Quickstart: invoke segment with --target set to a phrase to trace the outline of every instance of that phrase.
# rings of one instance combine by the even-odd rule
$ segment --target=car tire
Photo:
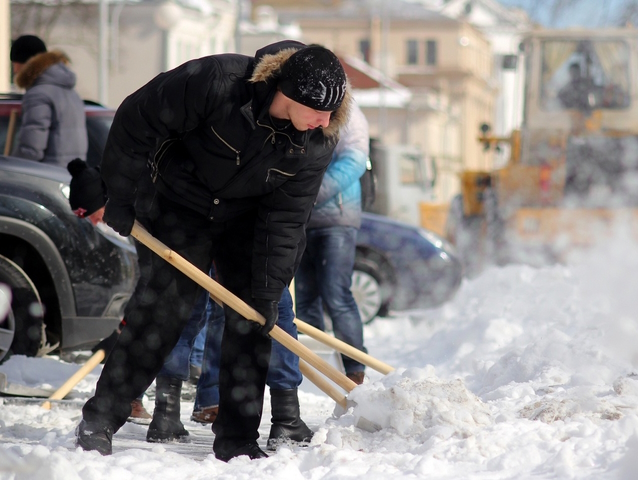
[[[380,279],[374,273],[373,269],[365,265],[359,264],[353,269],[351,291],[359,309],[360,316],[363,323],[370,323],[378,314],[382,304]]]
[[[31,356],[36,356],[41,346],[43,335],[43,307],[36,287],[23,269],[6,257],[0,255],[0,283],[6,284],[11,289],[11,306],[5,319],[0,322],[0,361],[13,354]]]
[[[361,255],[357,251],[357,257],[354,265],[351,290],[359,308],[360,315],[364,324],[370,323],[378,316],[386,316],[389,312],[389,306],[394,294],[396,283],[393,279],[394,277],[385,264],[382,258],[376,258],[378,255]]]

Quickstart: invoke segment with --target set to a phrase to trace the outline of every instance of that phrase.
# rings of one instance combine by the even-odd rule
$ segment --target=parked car
[[[59,342],[59,349],[75,349],[92,344],[111,333],[122,317],[124,308],[134,287],[138,272],[135,249],[130,239],[122,237],[107,226],[93,227],[87,219],[81,219],[74,215],[68,204],[70,175],[64,168],[12,157],[0,156],[0,283],[8,284],[12,291],[12,308],[7,317],[0,325],[0,359],[10,353],[33,356],[44,349]]]
[[[402,310],[418,308],[432,308],[440,305],[452,298],[460,286],[462,279],[462,267],[451,244],[430,231],[410,225],[382,216],[365,212],[362,218],[362,225],[358,235],[352,289],[364,322],[369,322],[378,315],[385,316],[392,310]]]
[[[12,353],[32,356],[57,348],[64,351],[90,346],[112,332],[122,318],[124,308],[134,287],[137,274],[136,252],[133,243],[105,226],[93,227],[88,220],[76,217],[71,211],[68,201],[70,174],[63,168],[0,155],[0,282],[9,285],[13,296],[9,314],[0,323],[0,361]],[[98,165],[114,112],[90,101],[86,105],[90,149],[87,163]],[[20,94],[0,95],[0,152],[4,152],[8,135],[14,138],[20,127]]]
[[[111,332],[119,320],[132,291],[137,273],[137,264],[133,244],[104,225],[95,228],[87,221],[74,216],[68,205],[68,184],[71,178],[66,169],[0,155],[0,282],[9,284],[13,291],[12,311],[0,327],[0,360],[9,352],[33,355],[46,349],[45,343],[58,344],[61,350],[71,350],[92,345]],[[461,281],[461,267],[451,246],[431,232],[377,215],[364,213],[358,239],[353,282],[353,291],[364,321],[369,322],[378,315],[387,315],[390,310],[434,307],[453,297]],[[99,165],[114,112],[93,102],[85,102],[89,137],[88,165]],[[20,94],[0,95],[0,152],[11,152],[20,125]]]

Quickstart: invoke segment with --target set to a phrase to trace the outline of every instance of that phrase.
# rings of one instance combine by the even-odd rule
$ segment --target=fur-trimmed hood
[[[255,59],[255,66],[249,81],[254,84],[264,82],[269,85],[277,84],[279,78],[282,65],[287,61],[290,56],[298,50],[305,47],[306,45],[293,41],[283,41],[266,47],[256,52]],[[326,137],[335,137],[343,127],[347,124],[352,100],[350,83],[348,81],[344,98],[340,107],[332,113],[329,126],[322,131]],[[277,49],[281,46],[285,48]]]
[[[15,82],[18,87],[25,89],[31,88],[36,82],[50,67],[59,64],[63,65],[63,75],[56,74],[53,81],[69,88],[75,87],[76,75],[67,68],[70,61],[67,55],[61,51],[57,50],[50,51],[38,54],[29,59],[24,65],[22,69],[15,77]]]

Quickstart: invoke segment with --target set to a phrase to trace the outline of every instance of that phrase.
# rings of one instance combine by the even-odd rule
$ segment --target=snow
[[[14,399],[0,399],[0,479],[24,480],[179,479],[418,479],[635,479],[638,466],[638,299],[635,280],[638,267],[638,252],[632,242],[621,239],[567,264],[534,268],[521,265],[489,268],[476,278],[465,280],[454,300],[437,309],[396,313],[364,327],[368,352],[398,369],[385,376],[368,369],[366,382],[348,394],[349,410],[340,413],[329,397],[304,390],[299,393],[303,418],[316,433],[310,447],[282,447],[267,459],[249,461],[245,456],[224,464],[211,456],[213,435],[209,428],[189,421],[193,401],[182,398],[182,419],[195,440],[189,444],[146,444],[144,426],[127,423],[114,437],[114,455],[107,457],[74,448],[74,430],[79,421],[82,402],[92,393],[100,366],[74,388],[74,398],[45,411],[38,402],[18,404]],[[17,356],[0,366],[10,381],[49,389],[59,385],[79,367],[54,357],[36,359]],[[267,394],[259,443],[263,446],[269,432],[270,400]]]

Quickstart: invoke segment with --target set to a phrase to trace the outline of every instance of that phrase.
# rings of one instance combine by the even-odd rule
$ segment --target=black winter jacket
[[[283,41],[260,49],[254,58],[237,54],[214,55],[190,61],[157,77],[125,99],[117,110],[105,149],[101,171],[110,201],[122,205],[134,205],[139,176],[148,175],[147,158],[151,164],[153,180],[159,192],[174,201],[207,216],[212,221],[224,221],[253,209],[258,213],[253,251],[252,297],[277,300],[294,275],[295,263],[304,244],[304,229],[338,138],[338,131],[347,121],[350,98],[348,93],[340,108],[332,114],[329,128],[299,132],[291,126],[279,131],[272,123],[268,110],[276,91],[280,67],[291,54],[305,45],[292,41]]]

